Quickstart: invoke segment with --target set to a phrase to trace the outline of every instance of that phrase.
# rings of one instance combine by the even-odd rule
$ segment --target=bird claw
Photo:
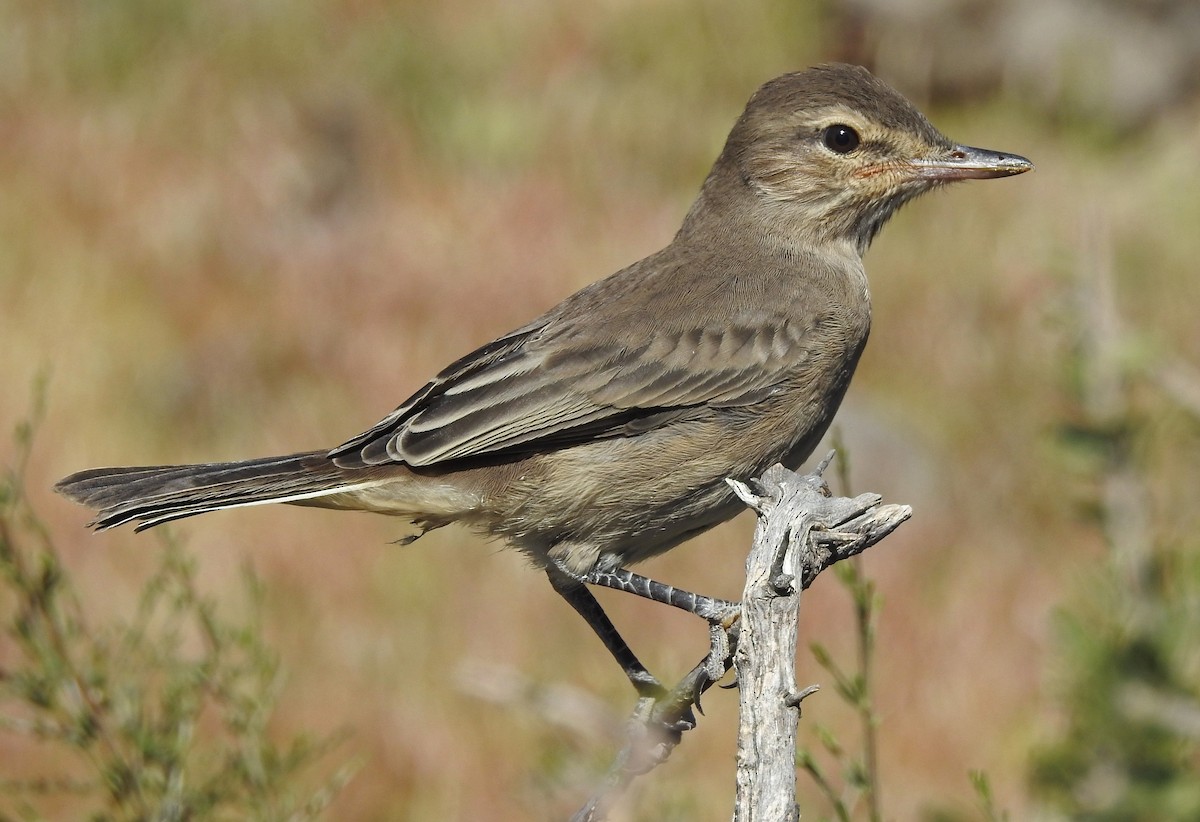
[[[674,716],[665,715],[656,719],[656,724],[670,734],[672,739],[677,742],[684,732],[692,730],[697,726],[698,722],[691,705],[685,707]],[[694,707],[699,708],[698,701]]]
[[[707,682],[696,681],[693,700],[698,710],[703,713],[700,704],[700,695],[707,687],[718,683],[730,671],[738,622],[740,618],[740,603],[731,609],[724,619],[711,621],[709,625],[710,635],[710,647],[709,652],[702,664],[702,669]],[[720,687],[728,688],[737,687],[736,675],[732,684]]]
[[[681,705],[668,698],[640,697],[631,716],[631,722],[644,728],[646,732],[652,734],[663,744],[673,747],[681,741],[682,734],[695,728],[697,721],[690,705]]]
[[[668,689],[655,677],[646,670],[631,669],[625,671],[639,698],[639,705],[642,700],[648,700],[652,703],[661,700],[669,694]]]
[[[714,622],[709,624],[710,638],[710,650],[703,664],[705,672],[711,683],[715,683],[724,676],[727,669],[726,663],[732,657],[732,643],[730,635],[731,625],[727,625],[722,622]]]

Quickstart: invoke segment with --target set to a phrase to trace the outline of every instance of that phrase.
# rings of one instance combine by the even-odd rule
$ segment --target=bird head
[[[760,221],[810,243],[849,240],[862,254],[888,218],[903,204],[930,189],[957,180],[1005,177],[1033,169],[1029,160],[1016,155],[959,145],[944,136],[902,95],[861,67],[833,63],[779,77],[764,84],[753,96],[731,132],[713,175],[714,180],[734,172],[720,187],[740,189],[742,208],[749,197]]]

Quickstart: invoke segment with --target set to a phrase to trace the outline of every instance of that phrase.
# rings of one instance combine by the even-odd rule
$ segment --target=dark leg
[[[587,622],[616,660],[640,696],[644,698],[656,699],[666,692],[664,687],[645,667],[632,652],[598,602],[581,581],[574,578],[552,565],[545,570],[552,586]]]
[[[592,570],[582,577],[583,582],[628,592],[661,603],[670,605],[692,613],[712,623],[718,623],[727,626],[740,614],[741,604],[685,591],[624,569],[618,569],[613,571]]]
[[[647,599],[676,607],[705,619],[710,624],[710,654],[700,668],[704,673],[703,677],[695,679],[695,690],[687,695],[699,710],[699,698],[702,691],[722,677],[730,666],[741,609],[741,604],[685,591],[624,569],[605,571],[595,569],[583,576],[583,581],[635,594]]]

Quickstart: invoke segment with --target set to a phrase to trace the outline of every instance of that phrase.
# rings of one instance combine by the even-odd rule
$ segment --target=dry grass
[[[33,502],[49,520],[88,602],[102,613],[129,609],[157,542],[125,532],[92,537],[82,527],[86,514],[49,494],[58,476],[91,465],[235,458],[335,444],[376,420],[446,362],[668,240],[746,95],[765,77],[821,59],[818,22],[771,2],[752,14],[738,4],[606,1],[569,15],[559,3],[268,2],[256,5],[126,0],[91,4],[9,3],[0,18],[0,362],[0,431],[20,420],[34,374],[50,368],[49,408],[31,468]],[[887,817],[906,820],[928,805],[970,801],[967,768],[987,769],[1001,801],[1023,819],[1026,757],[1048,716],[1048,616],[1104,550],[1080,509],[1092,492],[1056,445],[1056,429],[1069,415],[1070,293],[1095,251],[1083,240],[1096,224],[1130,325],[1145,331],[1139,355],[1198,357],[1200,138],[1195,113],[1164,115],[1118,146],[1041,124],[1015,99],[931,115],[958,140],[1028,154],[1039,166],[1034,176],[940,193],[905,210],[870,253],[877,326],[842,417],[857,486],[915,506],[915,519],[867,558],[884,598],[878,670]],[[572,683],[624,711],[631,694],[598,644],[522,560],[449,529],[404,549],[389,545],[399,525],[380,519],[282,507],[216,515],[175,528],[200,559],[202,588],[220,593],[248,556],[267,585],[267,625],[290,674],[278,731],[349,729],[367,764],[334,804],[337,819],[559,819],[583,795],[608,743],[563,731],[518,708],[498,709],[472,698],[455,678],[462,661],[511,666],[539,681]],[[632,800],[629,819],[724,819],[732,789],[733,698],[711,695],[704,724]],[[647,567],[653,575],[715,594],[735,594],[751,523],[747,516]],[[681,671],[702,653],[705,632],[682,616],[615,596],[604,600],[654,671]],[[1172,514],[1196,486],[1195,430],[1159,399],[1144,405],[1163,430],[1152,446],[1157,510],[1183,535],[1196,516]],[[807,599],[806,630],[837,652],[852,649],[845,596],[829,581]],[[853,718],[820,696],[805,703],[806,716],[850,732]],[[3,739],[0,759],[23,756],[19,740]]]

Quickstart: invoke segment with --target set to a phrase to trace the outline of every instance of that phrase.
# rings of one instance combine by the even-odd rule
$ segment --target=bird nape
[[[139,529],[209,511],[272,502],[377,512],[410,518],[422,531],[457,521],[521,550],[546,572],[554,588],[587,620],[643,696],[662,690],[617,632],[585,585],[596,584],[631,590],[717,620],[729,616],[729,603],[681,594],[627,570],[627,566],[665,551],[733,516],[742,508],[724,479],[756,477],[775,462],[795,469],[815,448],[841,402],[868,336],[871,314],[862,254],[888,218],[905,202],[948,181],[1020,175],[1033,165],[1020,156],[958,145],[944,136],[900,94],[862,68],[834,64],[785,75],[767,82],[751,97],[674,239],[665,248],[570,296],[538,318],[455,361],[372,428],[332,449],[226,463],[86,470],[61,480],[56,490],[97,511],[93,526],[102,529],[133,522]]]

